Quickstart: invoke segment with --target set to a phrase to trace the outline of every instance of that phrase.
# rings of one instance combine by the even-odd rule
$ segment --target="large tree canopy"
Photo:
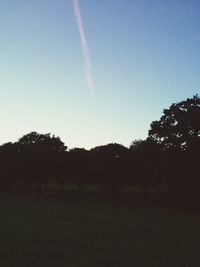
[[[193,96],[193,98],[189,98],[184,101],[177,103],[172,104],[168,109],[164,109],[163,114],[159,121],[152,121],[149,132],[149,137],[163,146],[164,149],[169,149],[171,148],[185,150],[192,149],[196,149],[200,144],[200,99],[198,95]]]
[[[67,148],[61,140],[60,138],[53,135],[52,137],[50,134],[51,133],[45,134],[40,134],[36,132],[33,132],[29,133],[20,138],[18,142],[19,146],[19,149],[23,151],[26,150],[32,150],[40,152],[62,152],[66,150]]]

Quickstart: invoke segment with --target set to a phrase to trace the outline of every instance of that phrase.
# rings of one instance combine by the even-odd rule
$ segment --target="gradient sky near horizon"
[[[190,97],[200,92],[200,0],[79,0],[84,27],[89,49],[94,83],[94,94],[89,93],[84,74],[84,66],[78,31],[71,0],[0,0],[0,120],[1,124],[0,139],[1,144],[10,141],[14,142],[23,135],[31,131],[36,131],[40,133],[51,133],[59,136],[69,148],[78,147],[90,148],[99,145],[115,142],[129,146],[132,140],[146,138],[150,123],[159,119],[164,108],[168,108],[170,104]]]

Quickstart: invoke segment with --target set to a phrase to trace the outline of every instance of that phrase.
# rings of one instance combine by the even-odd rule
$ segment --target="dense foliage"
[[[178,103],[172,104],[169,109],[164,109],[163,114],[159,121],[153,121],[151,124],[151,128],[149,132],[149,136],[154,140],[163,146],[163,148],[168,149],[172,148],[173,149],[186,150],[199,148],[200,128],[200,99],[198,95],[196,95],[192,98]]]
[[[53,184],[59,186],[61,190],[65,190],[65,185],[76,185],[78,190],[81,191],[88,185],[95,186],[101,191],[120,192],[127,191],[130,187],[134,188],[143,193],[145,198],[149,194],[164,194],[183,195],[187,194],[191,197],[197,197],[200,184],[198,165],[199,167],[200,131],[200,97],[197,95],[192,98],[172,105],[163,111],[164,115],[157,121],[152,122],[150,127],[148,139],[144,140],[134,140],[128,149],[120,144],[113,143],[96,147],[90,150],[79,148],[68,150],[59,137],[51,136],[51,134],[40,134],[36,132],[32,132],[21,137],[17,142],[3,144],[0,148],[0,191],[13,191],[15,190],[32,191],[40,193],[49,190],[49,186]]]

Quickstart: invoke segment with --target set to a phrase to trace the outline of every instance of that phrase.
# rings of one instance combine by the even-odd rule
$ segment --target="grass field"
[[[67,196],[46,196],[10,195],[0,195],[0,267],[54,267],[95,267],[120,266],[124,267],[129,266],[142,266],[155,267],[159,266],[180,267],[188,266],[186,267],[200,266],[200,256],[199,252],[200,244],[200,217],[193,213],[173,210],[151,205],[146,205],[127,200],[122,201],[105,198],[86,195],[87,196],[80,196],[75,194]]]

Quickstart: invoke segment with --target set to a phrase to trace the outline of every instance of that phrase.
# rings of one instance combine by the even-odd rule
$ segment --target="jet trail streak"
[[[91,94],[92,93],[94,92],[93,82],[91,72],[91,66],[89,52],[87,42],[83,25],[81,13],[80,9],[79,2],[78,0],[73,0],[74,15],[75,15],[77,26],[80,37],[80,44],[83,55],[85,72],[85,76],[88,88],[89,88]]]

